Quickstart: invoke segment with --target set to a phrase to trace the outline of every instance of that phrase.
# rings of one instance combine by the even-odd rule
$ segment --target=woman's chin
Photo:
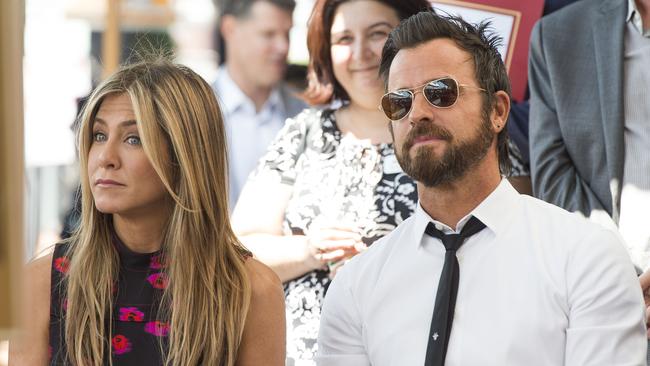
[[[100,213],[105,214],[118,214],[122,211],[120,207],[113,202],[114,203],[108,202],[99,202],[95,201],[95,207]]]
[[[106,215],[112,214],[119,213],[118,210],[111,208],[97,207],[97,211],[98,211],[103,214],[108,214]]]

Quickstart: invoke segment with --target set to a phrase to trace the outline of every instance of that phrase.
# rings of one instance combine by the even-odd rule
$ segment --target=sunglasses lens
[[[397,91],[386,94],[382,98],[381,103],[382,109],[387,117],[389,119],[394,121],[399,120],[405,117],[411,109],[412,99],[411,93],[407,91]]]
[[[443,108],[452,106],[456,101],[458,97],[458,86],[454,79],[449,78],[434,80],[423,87],[423,93],[427,100],[434,106]]]

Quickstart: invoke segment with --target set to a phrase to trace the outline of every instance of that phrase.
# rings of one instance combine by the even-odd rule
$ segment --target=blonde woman
[[[28,266],[25,331],[21,339],[11,344],[10,359],[12,365],[72,364],[77,365],[284,365],[285,329],[283,293],[279,279],[271,270],[251,257],[232,232],[228,219],[226,175],[226,145],[221,113],[210,86],[190,69],[161,60],[126,66],[102,83],[92,94],[83,113],[79,135],[82,196],[82,217],[79,229],[68,242],[56,246],[53,254],[33,262]]]

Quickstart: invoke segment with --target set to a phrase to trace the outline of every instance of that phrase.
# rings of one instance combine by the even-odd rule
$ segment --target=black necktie
[[[426,234],[441,240],[446,248],[444,265],[442,271],[437,291],[434,310],[431,324],[425,361],[425,366],[444,366],[454,314],[456,300],[458,291],[459,275],[459,264],[456,256],[456,252],[467,238],[481,231],[485,226],[481,221],[472,216],[465,225],[459,234],[451,234],[447,235],[435,228],[434,223],[429,223],[426,229]]]

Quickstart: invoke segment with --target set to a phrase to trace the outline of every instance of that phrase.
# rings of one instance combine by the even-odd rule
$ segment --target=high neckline
[[[162,252],[162,249],[149,253],[141,253],[135,252],[128,248],[119,237],[113,229],[112,231],[112,242],[119,255],[121,265],[134,268],[143,269],[156,269],[155,267],[160,268],[160,256]]]

